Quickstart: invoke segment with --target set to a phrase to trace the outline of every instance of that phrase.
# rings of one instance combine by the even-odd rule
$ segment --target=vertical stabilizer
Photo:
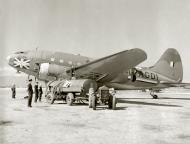
[[[153,67],[151,67],[151,71],[152,70],[158,73],[171,79],[176,81],[177,82],[181,82],[183,78],[183,68],[180,55],[179,54],[177,50],[173,48],[168,48],[170,49],[167,49],[161,57]]]

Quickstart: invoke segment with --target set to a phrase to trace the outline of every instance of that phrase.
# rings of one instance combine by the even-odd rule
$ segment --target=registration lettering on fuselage
[[[137,71],[136,74],[137,79],[138,77],[141,78],[149,79],[158,81],[158,75],[154,73],[145,71]]]

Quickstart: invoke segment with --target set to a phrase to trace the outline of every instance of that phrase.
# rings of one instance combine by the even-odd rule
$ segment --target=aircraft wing
[[[140,63],[144,61],[147,57],[146,53],[142,50],[138,48],[134,48],[134,49],[127,50],[99,59],[92,61],[84,65],[83,65],[76,67],[73,68],[67,71],[68,74],[74,73],[75,77],[78,78],[84,78],[93,79],[100,82],[108,82],[112,80],[120,73],[125,72],[131,68],[135,67],[136,66]]]

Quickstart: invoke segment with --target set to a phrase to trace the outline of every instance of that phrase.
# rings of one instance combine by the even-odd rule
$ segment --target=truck
[[[107,106],[111,109],[115,109],[116,107],[116,99],[115,94],[111,94],[110,91],[110,89],[104,86],[98,89],[98,84],[96,81],[89,79],[76,79],[72,80],[57,80],[51,81],[47,84],[46,99],[48,103],[53,104],[55,100],[62,100],[71,106],[74,102],[78,101],[79,102],[83,102],[84,100],[88,101],[89,105],[89,108],[93,108],[93,110],[96,110],[97,104],[100,104],[109,105]]]
[[[47,88],[46,97],[47,102],[53,104],[55,100],[60,100],[67,101],[65,102],[69,105],[72,105],[74,101],[88,100],[88,96],[89,88],[91,87],[96,90],[97,90],[97,84],[94,80],[86,79],[82,79],[78,80],[59,80],[51,81],[47,84]]]

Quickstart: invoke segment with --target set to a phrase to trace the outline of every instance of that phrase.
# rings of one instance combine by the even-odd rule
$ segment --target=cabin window
[[[173,68],[174,66],[174,62],[172,61],[170,61],[170,67]]]

